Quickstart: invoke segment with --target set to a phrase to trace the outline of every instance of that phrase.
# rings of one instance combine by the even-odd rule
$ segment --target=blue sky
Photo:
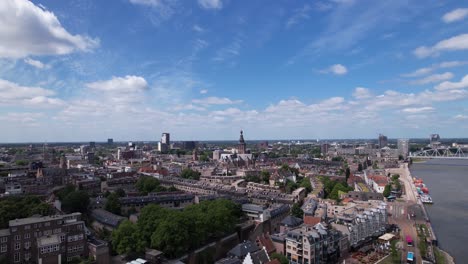
[[[468,126],[468,4],[461,1],[395,1],[322,0],[318,1],[146,0],[95,1],[91,0],[53,1],[5,0],[0,4],[0,142],[82,141],[93,140],[158,140],[162,132],[170,132],[173,138],[182,140],[237,139],[239,129],[244,129],[246,139],[308,138],[375,138],[380,132],[392,138],[405,137],[426,137],[431,133],[439,133],[443,137],[467,137]]]

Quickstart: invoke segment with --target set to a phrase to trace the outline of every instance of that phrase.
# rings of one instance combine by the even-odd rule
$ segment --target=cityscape
[[[462,264],[468,257],[465,244],[468,240],[468,174],[468,5],[462,1],[288,0],[269,1],[197,0],[130,0],[106,1],[0,0],[0,264],[308,264]]]

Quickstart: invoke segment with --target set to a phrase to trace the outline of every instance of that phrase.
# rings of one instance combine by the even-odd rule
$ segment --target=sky
[[[377,138],[380,132],[391,138],[423,138],[437,132],[444,138],[468,136],[468,3],[464,1],[427,0],[423,1],[394,0],[390,1],[361,0],[263,0],[240,1],[228,0],[120,0],[106,1],[84,0],[1,0],[0,8],[0,142],[89,141],[159,140],[162,132],[169,132],[174,140],[236,140],[242,128],[246,139],[296,139]]]

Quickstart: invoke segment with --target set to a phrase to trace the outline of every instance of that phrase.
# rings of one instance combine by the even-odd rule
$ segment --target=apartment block
[[[0,255],[8,260],[9,263],[49,263],[53,264],[58,263],[65,263],[76,257],[84,257],[88,256],[84,221],[81,220],[81,213],[74,213],[72,214],[23,218],[9,221],[9,228],[0,230]]]

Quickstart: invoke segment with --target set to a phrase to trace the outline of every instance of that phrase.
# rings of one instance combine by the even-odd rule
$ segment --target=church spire
[[[239,143],[242,144],[244,144],[245,143],[243,135],[243,130],[241,130],[240,133]]]
[[[240,133],[239,144],[238,149],[238,153],[241,154],[245,154],[246,146],[246,144],[244,140],[243,134],[243,130],[241,130]]]

